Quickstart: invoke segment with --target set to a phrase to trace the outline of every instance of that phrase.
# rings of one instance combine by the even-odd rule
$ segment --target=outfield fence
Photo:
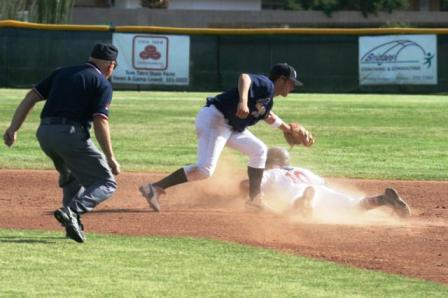
[[[188,84],[183,85],[127,83],[114,83],[115,89],[142,90],[163,90],[214,91],[228,88],[235,85],[238,74],[242,72],[267,73],[273,63],[286,61],[298,69],[299,77],[305,85],[301,91],[308,92],[407,92],[411,93],[448,92],[448,29],[421,29],[399,28],[361,29],[290,29],[285,28],[269,29],[216,29],[176,28],[145,26],[120,26],[54,25],[26,23],[6,20],[0,22],[0,87],[30,87],[57,67],[63,65],[71,65],[84,62],[89,55],[92,47],[97,42],[112,42],[114,33],[128,33],[159,36],[189,36]],[[437,82],[433,84],[419,84],[359,85],[359,40],[360,36],[401,35],[411,35],[435,35],[437,42]]]

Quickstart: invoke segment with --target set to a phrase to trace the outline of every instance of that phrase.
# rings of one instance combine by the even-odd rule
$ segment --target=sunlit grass
[[[293,94],[285,98],[276,98],[274,109],[286,122],[297,121],[309,128],[317,139],[317,143],[311,148],[296,147],[291,151],[293,163],[311,168],[322,175],[364,178],[429,179],[448,180],[448,101],[446,96],[428,95],[366,95],[344,94]],[[133,171],[171,171],[182,165],[195,162],[196,156],[195,115],[204,104],[206,96],[215,93],[147,92],[122,92],[115,92],[111,112],[111,124],[114,148],[124,170]],[[52,168],[52,164],[40,150],[34,136],[43,103],[39,103],[20,132],[17,144],[13,149],[1,148],[0,168]],[[26,90],[0,89],[0,127],[7,127],[13,112]],[[281,133],[261,123],[250,129],[269,146],[286,146]],[[242,170],[247,159],[234,151],[226,149],[224,153],[236,156],[241,162]]]

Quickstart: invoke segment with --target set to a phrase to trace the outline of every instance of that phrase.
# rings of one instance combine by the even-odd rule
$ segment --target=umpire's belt
[[[46,125],[69,125],[85,128],[85,126],[78,122],[71,120],[67,118],[61,117],[46,117],[41,119],[41,124]]]

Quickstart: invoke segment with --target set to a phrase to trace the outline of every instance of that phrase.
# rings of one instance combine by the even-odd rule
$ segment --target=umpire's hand
[[[11,129],[11,128],[7,128],[9,129],[6,129],[4,134],[3,136],[4,142],[6,146],[10,147],[15,143],[17,136],[17,132]]]
[[[112,157],[107,160],[112,172],[114,175],[118,175],[121,171],[120,170],[120,166],[119,164],[114,157]]]

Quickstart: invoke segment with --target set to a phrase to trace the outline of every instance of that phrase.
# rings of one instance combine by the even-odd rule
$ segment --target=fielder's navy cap
[[[277,78],[281,76],[284,76],[288,78],[293,81],[296,86],[301,86],[304,84],[298,80],[296,71],[293,67],[286,63],[278,63],[273,66],[270,73],[270,77],[273,78]]]
[[[110,61],[114,61],[117,59],[118,51],[118,50],[114,45],[110,44],[103,43],[99,43],[94,46],[94,47],[91,53],[91,57],[94,58]]]

